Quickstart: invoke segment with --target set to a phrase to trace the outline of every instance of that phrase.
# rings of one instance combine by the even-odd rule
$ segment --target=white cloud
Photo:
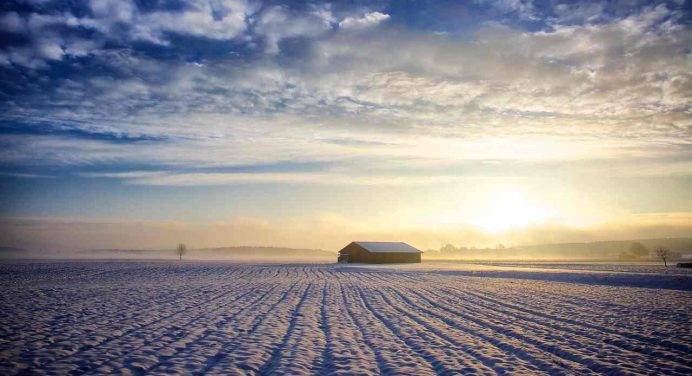
[[[673,151],[671,158],[687,156],[678,146],[689,145],[692,122],[689,107],[692,82],[686,50],[692,41],[687,28],[679,23],[680,13],[658,5],[609,23],[554,25],[545,30],[528,32],[497,24],[487,24],[469,41],[452,36],[387,30],[353,33],[332,32],[336,21],[329,7],[313,8],[297,16],[285,7],[272,7],[254,16],[255,33],[267,39],[267,53],[249,63],[220,59],[193,64],[162,61],[124,51],[97,51],[100,42],[79,40],[57,43],[47,33],[29,51],[7,49],[0,60],[35,64],[64,55],[81,56],[93,52],[98,62],[117,70],[123,78],[100,76],[59,80],[55,91],[20,97],[6,108],[5,119],[43,125],[48,129],[77,130],[94,138],[72,139],[66,136],[3,136],[8,147],[0,156],[7,163],[103,164],[136,162],[181,167],[216,166],[294,161],[364,161],[392,166],[402,159],[438,165],[481,159],[527,161],[629,158],[633,147],[652,155],[662,147]],[[282,39],[312,36],[309,52],[287,62],[277,56]],[[188,34],[216,28],[201,19],[198,30],[184,23],[177,25]],[[114,19],[138,19],[127,7],[114,10]],[[151,24],[147,35],[164,39],[164,26]],[[249,178],[203,175],[200,181],[228,181]],[[31,22],[38,31],[58,19],[42,17]],[[245,14],[250,8],[230,7],[227,16]],[[690,165],[679,164],[673,174],[688,174]],[[118,138],[156,142],[110,142]],[[327,142],[346,137],[351,143]],[[274,181],[289,181],[289,177],[278,176]],[[171,182],[184,177],[166,176]],[[78,22],[61,16],[64,22]]]
[[[604,18],[604,3],[598,2],[593,2],[591,3],[559,4],[554,7],[554,10],[558,18],[555,22],[562,24],[567,23],[590,23],[599,21]]]
[[[22,16],[15,12],[9,12],[0,16],[0,27],[8,31],[21,34],[30,40],[30,45],[9,47],[3,55],[6,65],[12,63],[31,68],[44,68],[47,60],[59,60],[66,56],[71,57],[79,57],[100,51],[108,40],[120,42],[145,41],[164,45],[169,43],[167,33],[172,33],[221,40],[229,40],[243,36],[247,30],[246,18],[257,9],[243,0],[227,0],[221,1],[201,0],[187,1],[184,8],[179,10],[162,10],[147,12],[140,10],[132,0],[91,0],[88,4],[92,14],[76,16],[68,12],[49,14],[32,13]],[[98,31],[100,35],[81,36],[77,33],[67,33],[66,30],[76,30],[80,28]]]
[[[320,35],[331,28],[335,20],[329,8],[317,8],[306,14],[291,14],[285,7],[279,6],[275,6],[263,11],[255,25],[255,31],[266,39],[266,51],[271,54],[277,54],[279,51],[279,42],[284,39],[302,36],[313,37]]]
[[[212,39],[227,40],[235,38],[243,34],[247,29],[246,18],[252,9],[243,1],[223,1],[219,2],[196,1],[185,3],[190,7],[180,12],[158,11],[140,15],[135,28],[135,35],[148,40],[164,40],[164,33],[168,32],[203,37]]]
[[[270,183],[325,185],[367,185],[388,186],[429,185],[463,180],[469,178],[461,176],[402,176],[360,175],[330,172],[314,173],[218,173],[185,173],[161,171],[129,171],[120,173],[82,173],[83,177],[122,179],[128,183],[137,185],[170,186],[201,186]]]
[[[4,176],[11,177],[29,179],[46,179],[55,178],[55,176],[43,174],[21,173],[11,173],[13,172],[8,173],[0,172],[0,176]]]
[[[0,16],[0,28],[3,30],[14,33],[19,33],[24,31],[24,20],[15,12],[9,12]]]
[[[371,27],[379,24],[385,21],[391,17],[387,14],[385,14],[378,12],[371,12],[358,17],[348,17],[339,22],[339,27],[343,29],[363,29]]]
[[[81,22],[105,33],[117,35],[125,24],[125,37],[137,40],[144,40],[155,43],[162,44],[168,44],[166,33],[174,33],[223,40],[236,38],[244,33],[247,27],[246,18],[255,9],[243,0],[231,0],[219,1],[197,0],[185,2],[182,10],[158,10],[150,12],[145,12],[138,9],[134,2],[127,0],[92,0],[90,5],[95,18],[84,18]]]
[[[136,5],[131,0],[91,0],[89,5],[96,19],[109,19],[118,22],[129,23],[133,21],[136,15],[137,11]]]
[[[536,19],[535,8],[533,4],[533,0],[476,0],[477,3],[489,5],[504,13],[515,13],[519,17],[527,20]]]

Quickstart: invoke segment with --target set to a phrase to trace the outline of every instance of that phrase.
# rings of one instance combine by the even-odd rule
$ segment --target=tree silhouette
[[[176,253],[179,257],[179,260],[182,260],[182,256],[186,253],[187,249],[186,245],[182,243],[179,243],[176,249]]]
[[[664,263],[664,266],[667,267],[667,259],[671,256],[670,251],[668,248],[662,247],[658,247],[654,250],[658,256],[658,257],[662,259]]]
[[[451,253],[455,251],[456,251],[456,249],[453,245],[449,244],[444,245],[446,246],[441,247],[440,251],[444,253]]]

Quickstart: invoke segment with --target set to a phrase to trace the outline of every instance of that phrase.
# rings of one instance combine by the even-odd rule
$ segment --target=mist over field
[[[130,221],[21,218],[17,219],[0,219],[0,246],[29,250],[34,255],[58,255],[88,257],[85,251],[118,249],[133,251],[122,255],[128,258],[148,249],[152,255],[160,251],[163,256],[179,242],[184,242],[192,249],[216,249],[237,247],[306,249],[321,250],[335,253],[353,240],[397,240],[406,241],[424,251],[432,250],[430,257],[496,258],[595,259],[614,259],[632,243],[643,240],[649,250],[659,246],[673,247],[676,252],[690,251],[689,236],[692,231],[692,223],[686,215],[670,215],[666,225],[607,225],[591,228],[548,227],[515,229],[496,233],[470,228],[443,226],[432,228],[422,226],[416,229],[385,230],[357,224],[349,220],[332,218],[319,220],[270,222],[247,219],[239,221],[208,224],[193,224],[184,222]],[[455,249],[463,249],[462,253],[438,252],[448,244]],[[508,249],[497,252],[498,245]]]
[[[436,249],[426,249],[421,257],[425,261],[441,261],[448,260],[471,261],[561,261],[639,263],[660,263],[661,261],[654,251],[657,247],[664,247],[671,251],[670,261],[680,260],[692,246],[692,238],[664,238],[662,239],[644,239],[624,241],[610,241],[583,243],[542,244],[525,246],[509,247],[500,244],[492,248],[458,247],[448,244]],[[316,249],[299,249],[280,247],[236,246],[234,247],[200,248],[188,248],[183,255],[185,260],[224,260],[242,262],[258,262],[289,263],[316,262],[331,263],[336,261],[338,250],[332,251]],[[31,250],[9,247],[0,247],[0,259],[98,259],[167,260],[179,258],[175,249],[94,249],[61,251]]]

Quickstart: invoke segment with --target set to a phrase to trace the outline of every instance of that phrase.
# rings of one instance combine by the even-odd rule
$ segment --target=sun
[[[479,217],[475,222],[477,226],[489,232],[496,233],[518,228],[522,228],[540,223],[546,220],[547,216],[547,210],[543,207],[530,202],[520,191],[503,191],[491,199],[489,206]]]

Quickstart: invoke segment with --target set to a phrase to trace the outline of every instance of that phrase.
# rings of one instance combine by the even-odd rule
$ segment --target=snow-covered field
[[[691,275],[686,272],[667,274],[598,267],[591,269],[501,265],[428,264],[393,266],[363,266],[327,264],[262,265],[203,262],[17,262],[0,264],[0,374],[33,373],[66,374],[128,373],[133,374],[413,374],[640,374],[692,375],[692,326],[689,320],[692,303]]]

